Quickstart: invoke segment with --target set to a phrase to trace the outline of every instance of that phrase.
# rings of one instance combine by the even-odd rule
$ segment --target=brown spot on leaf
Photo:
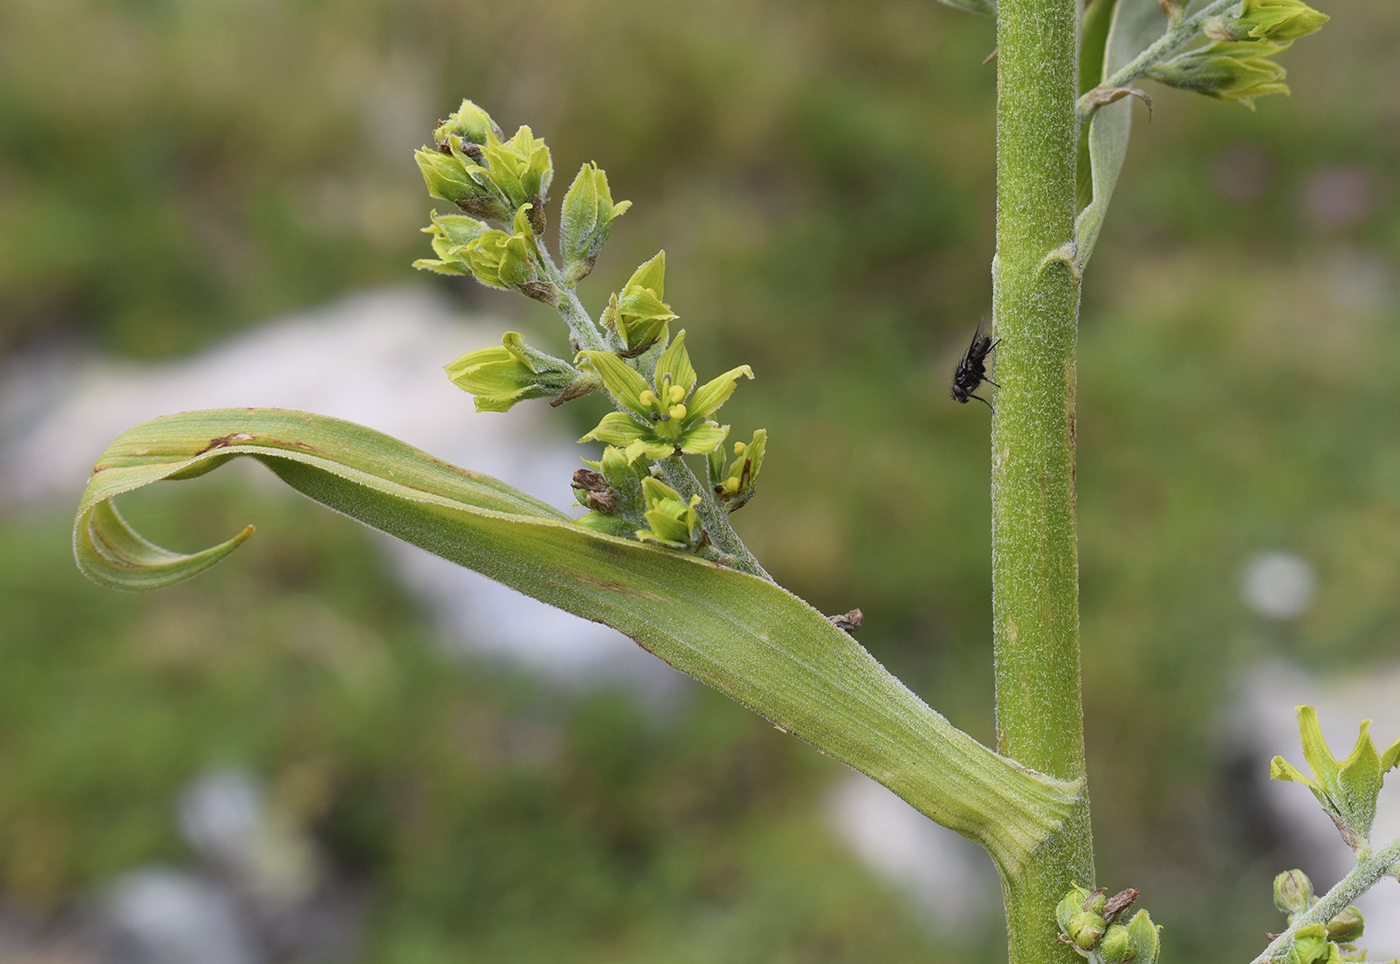
[[[636,598],[658,600],[663,598],[655,594],[628,584],[598,578],[590,574],[574,570],[563,570],[562,574],[583,583],[601,588]]]
[[[255,436],[245,433],[232,433],[228,435],[211,439],[206,446],[195,453],[198,456],[212,450],[253,441]]]

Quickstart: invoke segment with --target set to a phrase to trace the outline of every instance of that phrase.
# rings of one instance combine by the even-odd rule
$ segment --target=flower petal
[[[646,430],[630,416],[619,412],[607,413],[594,429],[580,439],[579,442],[594,440],[618,446],[627,446],[639,440]]]
[[[684,346],[685,331],[681,330],[676,334],[675,338],[657,360],[653,382],[659,387],[665,375],[670,374],[672,384],[683,386],[688,395],[698,378],[691,364],[688,353]]]
[[[618,356],[609,352],[589,350],[580,352],[581,356],[588,358],[609,392],[618,402],[644,416],[651,410],[641,403],[640,393],[649,389],[645,379]]]
[[[657,460],[669,457],[674,453],[675,447],[673,443],[658,439],[653,436],[640,438],[626,446],[624,452],[629,465],[644,454],[648,460]]]
[[[683,433],[678,441],[683,452],[694,454],[704,454],[712,451],[722,444],[728,433],[730,426],[722,426],[710,421],[704,421],[697,424]]]
[[[733,369],[714,379],[697,389],[689,406],[690,413],[707,417],[724,404],[735,389],[738,376],[745,375],[751,380],[754,376],[749,365],[743,365]]]

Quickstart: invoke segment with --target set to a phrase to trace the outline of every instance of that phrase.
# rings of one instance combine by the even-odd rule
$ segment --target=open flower
[[[708,419],[733,393],[739,376],[754,377],[749,365],[737,367],[695,389],[697,378],[684,345],[685,331],[681,331],[657,360],[651,385],[615,353],[586,350],[579,355],[587,358],[612,397],[628,411],[610,413],[580,441],[594,440],[621,447],[629,463],[644,455],[649,459],[661,459],[680,452],[705,455],[723,443],[729,429]]]
[[[1344,761],[1335,758],[1326,743],[1314,707],[1304,705],[1297,707],[1303,753],[1312,773],[1310,777],[1278,755],[1270,764],[1270,778],[1301,783],[1309,788],[1338,828],[1345,842],[1355,850],[1367,843],[1384,774],[1400,763],[1400,740],[1381,754],[1369,734],[1370,721],[1363,721],[1354,750]]]
[[[757,477],[760,470],[766,444],[766,430],[755,430],[751,443],[735,442],[733,448],[735,458],[726,467],[723,449],[717,449],[709,454],[709,480],[716,495],[731,512],[740,508],[750,500],[755,490]]]

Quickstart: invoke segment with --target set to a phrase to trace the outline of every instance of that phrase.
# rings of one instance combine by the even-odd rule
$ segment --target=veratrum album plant
[[[192,556],[170,552],[143,539],[119,515],[114,498],[148,483],[197,477],[236,457],[256,458],[291,487],[350,516],[562,609],[618,628],[651,652],[890,788],[931,819],[983,845],[1001,874],[1012,964],[1071,961],[1155,964],[1163,938],[1131,886],[1112,895],[1096,881],[1086,786],[1081,700],[1075,496],[1075,354],[1080,288],[1124,158],[1141,78],[1251,106],[1253,99],[1287,91],[1280,55],[1328,19],[1299,0],[1215,0],[1192,10],[1173,0],[1095,0],[1083,12],[1074,0],[947,0],[998,20],[997,230],[991,331],[976,335],[953,384],[956,399],[991,390],[993,589],[997,747],[986,747],[955,727],[883,668],[852,638],[860,613],[827,617],[775,582],[737,535],[729,516],[752,503],[759,512],[766,430],[723,422],[723,405],[755,372],[744,363],[703,375],[693,369],[681,313],[666,300],[664,251],[640,265],[595,319],[577,297],[629,202],[615,200],[606,174],[591,161],[579,167],[550,226],[554,162],[544,141],[523,125],[509,138],[485,110],[465,100],[415,156],[431,195],[455,206],[426,227],[434,256],[415,264],[521,294],[558,310],[568,347],[558,356],[506,331],[499,346],[471,351],[446,365],[448,375],[487,414],[543,399],[556,407],[590,394],[606,396],[613,408],[582,439],[585,464],[573,476],[581,517],[361,426],[305,412],[245,409],[184,413],[155,419],[127,430],[96,461],[73,530],[78,565],[93,580],[123,590],[155,589],[190,578],[229,555],[253,530]],[[1363,724],[1355,750],[1339,762],[1324,743],[1314,711],[1298,710],[1307,774],[1278,757],[1271,775],[1307,785],[1356,855],[1356,869],[1320,898],[1300,870],[1280,872],[1273,895],[1287,925],[1256,959],[1294,964],[1356,960],[1364,923],[1351,902],[1381,877],[1400,872],[1400,841],[1373,847],[1369,834],[1383,775],[1400,763],[1400,741],[1380,753]],[[1087,180],[1078,184],[1080,151],[1088,152]]]

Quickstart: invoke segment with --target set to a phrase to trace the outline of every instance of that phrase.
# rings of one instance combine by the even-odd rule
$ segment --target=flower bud
[[[457,156],[424,148],[415,151],[415,157],[430,195],[454,203],[462,210],[478,218],[501,221],[510,215],[487,179],[485,169],[466,164]]]
[[[1315,903],[1314,890],[1308,877],[1301,870],[1296,869],[1277,874],[1273,885],[1274,902],[1277,908],[1288,915],[1290,922],[1298,915],[1306,911]]]
[[[1299,929],[1295,932],[1292,946],[1286,959],[1287,964],[1332,964],[1340,960],[1339,950],[1328,938],[1324,924],[1313,924]]]
[[[1287,71],[1268,58],[1286,49],[1288,45],[1261,41],[1219,42],[1178,55],[1150,69],[1148,75],[1167,85],[1204,94],[1220,100],[1237,100],[1252,108],[1252,98],[1275,93],[1288,93],[1288,86],[1282,82]]]
[[[1127,964],[1136,960],[1137,948],[1130,935],[1129,930],[1126,926],[1119,924],[1113,924],[1108,927],[1100,944],[1099,951],[1105,964]]]
[[[1341,912],[1329,920],[1325,925],[1328,938],[1339,943],[1351,943],[1363,936],[1364,928],[1364,918],[1358,909],[1353,906],[1348,906]]]
[[[1236,34],[1263,41],[1288,42],[1316,31],[1322,27],[1330,18],[1299,0],[1243,0],[1241,14],[1234,24]]]
[[[669,321],[679,318],[663,300],[664,294],[665,252],[661,251],[647,262],[638,267],[620,293],[611,300],[603,315],[603,323],[618,332],[626,346],[624,357],[634,357],[659,341],[664,341],[669,335]]]
[[[613,204],[605,172],[591,162],[583,165],[564,198],[561,222],[561,248],[565,263],[566,278],[572,286],[591,272],[597,256],[610,234],[612,221],[631,206],[630,200]]]
[[[464,99],[459,109],[455,112],[434,131],[434,139],[439,142],[447,141],[453,134],[467,142],[478,145],[487,142],[488,134],[493,133],[499,138],[501,133],[499,128],[488,113],[469,100]]]
[[[636,531],[638,540],[656,542],[675,548],[694,548],[699,545],[704,532],[696,508],[701,501],[699,495],[693,495],[689,502],[683,501],[676,491],[659,480],[649,476],[642,479],[642,488],[648,510],[643,514],[650,529]]]
[[[582,372],[562,360],[547,355],[525,344],[519,332],[506,332],[501,345],[467,353],[445,367],[451,382],[473,395],[477,411],[507,411],[517,403],[526,399],[559,396],[589,374]]]
[[[1071,941],[1081,949],[1088,950],[1095,946],[1104,934],[1106,925],[1102,916],[1092,911],[1081,910],[1071,917],[1066,928],[1067,934]]]
[[[1128,933],[1135,949],[1134,964],[1155,964],[1160,952],[1160,926],[1154,925],[1146,909],[1138,911],[1128,925]]]
[[[1089,896],[1089,891],[1076,885],[1068,892],[1057,906],[1056,911],[1056,918],[1059,928],[1067,934],[1070,920],[1082,910],[1084,900]]]

